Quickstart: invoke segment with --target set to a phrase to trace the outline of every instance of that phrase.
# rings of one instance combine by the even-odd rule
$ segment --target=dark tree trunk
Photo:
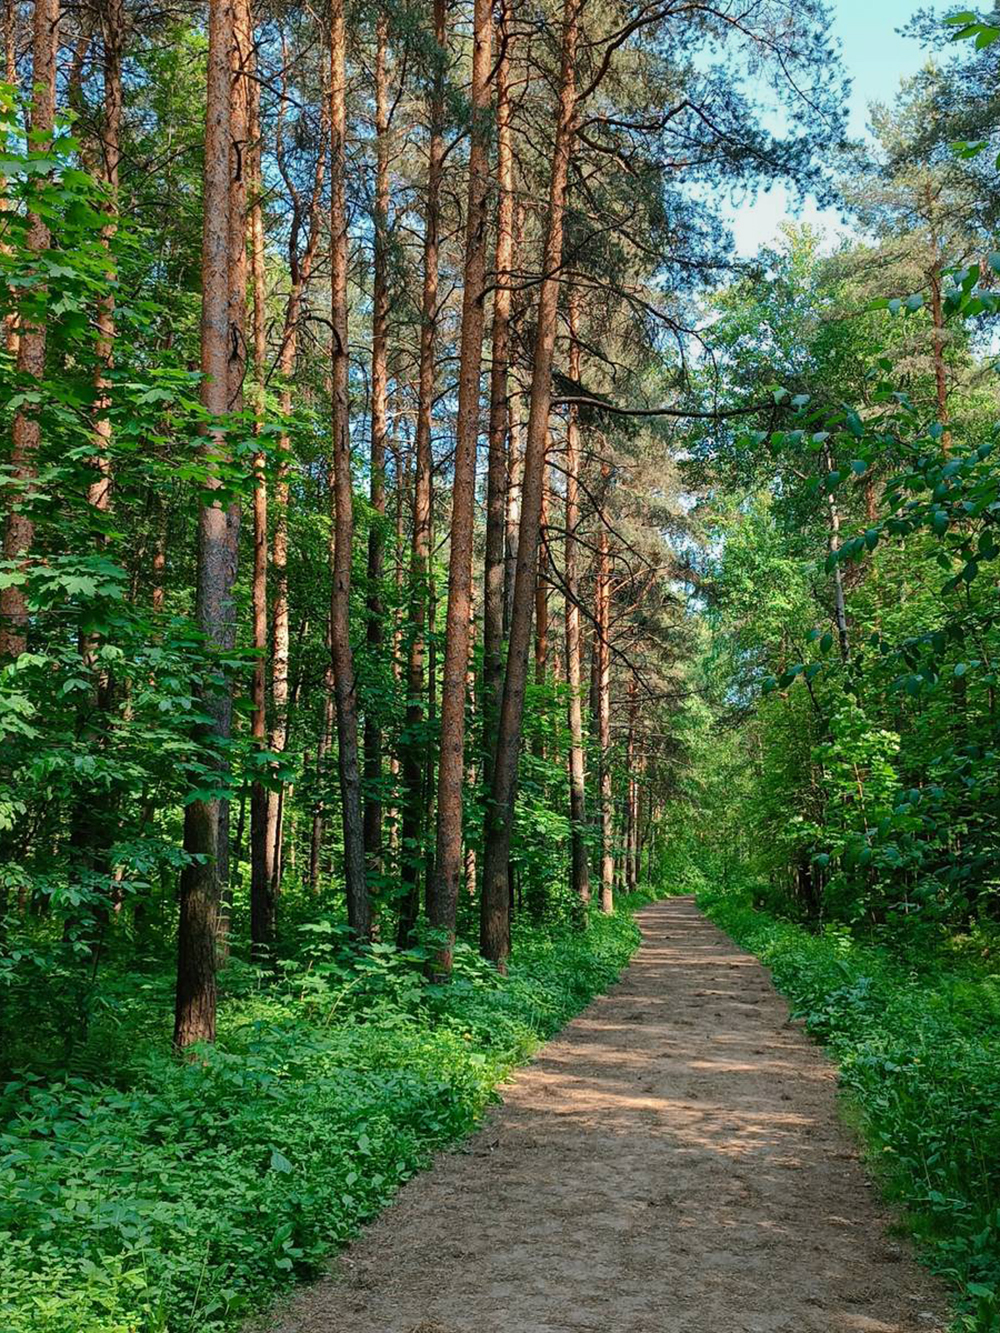
[[[230,56],[233,44],[233,12],[229,0],[210,0],[204,180],[201,337],[202,400],[208,415],[223,419],[228,408],[229,330],[229,254],[231,82]],[[192,801],[185,807],[184,848],[191,859],[181,873],[174,1044],[181,1050],[196,1042],[214,1040],[216,1011],[216,940],[220,894],[218,863],[221,802],[214,799]],[[232,618],[231,593],[235,574],[225,509],[219,503],[202,504],[198,517],[196,619],[210,646],[226,643]],[[225,693],[207,698],[210,740],[223,740],[227,732],[229,712]],[[206,456],[224,454],[225,437],[220,432],[207,438]],[[209,489],[220,484],[210,475]]]
[[[389,195],[388,114],[388,88],[386,72],[387,23],[384,13],[378,17],[375,80],[376,149],[371,384],[370,502],[375,517],[368,536],[366,640],[371,660],[378,660],[384,639],[381,588],[384,566],[384,536],[382,522],[386,511],[385,468],[387,426],[387,332],[389,316],[389,296],[387,267]],[[363,822],[366,859],[369,872],[376,877],[381,873],[383,828],[382,775],[382,732],[377,701],[369,699],[365,720],[364,749],[365,793]]]
[[[330,623],[331,657],[334,674],[338,754],[344,847],[344,873],[349,925],[358,938],[370,938],[372,921],[366,880],[358,738],[358,703],[353,654],[349,634],[349,609],[353,532],[353,498],[350,453],[348,380],[349,364],[347,283],[348,271],[348,238],[345,193],[346,157],[346,40],[344,0],[333,0],[330,18],[330,123],[331,147],[330,242],[331,255],[332,389],[333,570]]]
[[[570,738],[569,772],[571,836],[571,886],[581,908],[581,920],[586,920],[586,907],[590,899],[589,866],[584,834],[586,823],[585,768],[581,691],[582,687],[578,555],[576,531],[580,521],[578,475],[580,462],[578,410],[571,406],[567,426],[565,494],[565,514],[566,530],[564,563],[566,664],[569,695],[568,706]],[[570,353],[569,376],[576,384],[580,379],[580,347],[578,339],[578,299],[572,291],[569,298]]]
[[[539,538],[546,464],[553,364],[562,255],[563,218],[576,114],[575,62],[581,0],[565,0],[558,115],[552,163],[548,212],[537,317],[529,416],[525,447],[523,485],[511,627],[485,844],[480,938],[483,955],[503,967],[509,951],[508,866],[534,600],[538,570]]]
[[[429,783],[425,779],[425,759],[429,765],[430,748],[421,732],[426,715],[424,671],[430,578],[433,461],[431,432],[435,379],[435,350],[438,316],[438,257],[440,214],[439,202],[444,146],[443,132],[446,47],[445,0],[433,0],[434,41],[438,48],[429,100],[430,136],[424,236],[424,268],[420,334],[409,606],[409,646],[407,664],[407,700],[401,762],[403,793],[401,879],[403,888],[397,937],[401,948],[410,943],[419,912],[419,885],[430,799]]]
[[[489,78],[491,59],[491,8],[489,0],[475,0],[470,136],[457,426],[450,535],[449,576],[442,689],[435,869],[427,908],[431,924],[453,938],[462,855],[466,688],[469,653],[476,459],[480,406],[480,377],[485,316],[484,305],[488,212]],[[451,944],[442,948],[438,963],[443,971],[451,970]]]
[[[483,755],[487,773],[492,763],[503,673],[504,595],[508,464],[507,459],[508,387],[510,352],[511,272],[513,253],[513,223],[514,213],[512,140],[510,118],[508,9],[505,4],[500,17],[500,54],[497,65],[497,185],[499,194],[495,262],[485,548],[483,616]]]
[[[268,500],[265,451],[259,448],[254,457],[253,549],[252,604],[253,645],[257,653],[251,682],[252,714],[251,727],[255,748],[261,752],[267,749],[267,703],[266,692],[268,632]],[[253,306],[253,346],[255,429],[258,435],[263,427],[266,366],[266,298],[259,103],[259,86],[255,78],[250,84],[250,116],[249,135],[252,163],[250,221]],[[258,774],[251,787],[251,946],[267,948],[275,934],[274,878],[271,857],[273,846],[268,836],[269,790]]]
[[[32,148],[44,151],[54,123],[60,12],[59,0],[35,0],[33,25],[32,74],[34,88],[31,109]],[[21,409],[14,414],[9,479],[29,497],[36,470],[36,456],[40,441],[39,417]],[[27,648],[28,610],[23,586],[13,585],[0,589],[0,657],[18,657]],[[45,324],[24,320],[17,331],[8,326],[8,342],[12,337],[17,343],[17,368],[19,377],[42,382],[45,372],[47,331]],[[7,561],[22,563],[28,558],[34,538],[34,523],[24,508],[15,501],[7,515],[2,553]],[[33,213],[28,220],[26,243],[29,253],[41,256],[50,246],[50,232],[45,219]]]

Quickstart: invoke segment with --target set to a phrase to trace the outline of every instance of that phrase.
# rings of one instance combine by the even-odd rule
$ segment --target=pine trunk
[[[613,843],[613,798],[611,764],[610,707],[610,562],[608,533],[603,523],[599,539],[596,603],[597,637],[596,644],[597,670],[597,712],[600,761],[601,827],[601,910],[609,915],[613,909],[613,890],[615,865]]]
[[[209,37],[204,176],[201,337],[202,401],[209,416],[223,419],[228,408],[229,288],[229,253],[231,82],[230,54],[233,44],[233,11],[229,0],[211,0],[209,7]],[[216,939],[220,893],[218,850],[220,800],[192,800],[185,808],[184,848],[190,859],[181,874],[174,1042],[179,1050],[198,1042],[214,1040],[216,1016]],[[234,577],[225,510],[219,503],[202,504],[198,517],[196,619],[209,645],[220,646],[226,641],[232,616],[231,595]],[[223,740],[229,715],[224,699],[207,698],[210,739]],[[225,437],[219,432],[207,438],[205,455],[224,454]],[[210,474],[209,489],[218,488],[219,482]]]
[[[468,180],[458,403],[450,540],[449,574],[441,705],[441,732],[438,776],[435,869],[428,905],[429,922],[452,939],[454,934],[462,855],[466,683],[469,655],[476,461],[480,408],[480,377],[485,319],[484,306],[488,212],[489,86],[492,18],[490,0],[475,0],[471,111],[472,120]],[[440,949],[439,966],[445,973],[451,967],[451,948],[449,943]]]
[[[586,920],[586,907],[590,899],[589,866],[584,834],[586,825],[585,762],[582,711],[581,629],[580,621],[577,529],[580,521],[579,504],[579,481],[580,453],[578,412],[571,406],[567,425],[565,492],[565,519],[566,529],[564,562],[566,663],[568,690],[570,819],[571,823],[571,888],[580,905],[581,920]],[[578,339],[578,299],[572,291],[569,298],[569,320],[570,336],[569,377],[577,384],[580,378],[580,345]]]
[[[546,233],[537,316],[529,414],[525,446],[517,560],[509,644],[485,843],[480,940],[483,954],[503,968],[509,951],[508,867],[535,592],[538,572],[539,542],[551,402],[551,386],[562,256],[563,220],[576,114],[576,48],[579,26],[580,0],[565,0],[558,115],[553,153]]]
[[[60,12],[59,0],[35,0],[33,25],[32,74],[34,88],[31,109],[32,150],[45,152],[55,119],[57,61]],[[10,479],[16,488],[24,490],[24,499],[30,501],[32,483],[36,474],[36,456],[40,441],[40,425],[38,417],[20,409],[13,416]],[[0,589],[0,657],[19,657],[27,648],[28,610],[23,586],[13,585]],[[8,336],[17,342],[17,377],[42,382],[45,372],[47,331],[44,322],[22,321],[18,332],[8,327]],[[34,523],[24,509],[14,500],[6,521],[2,554],[7,561],[25,563],[34,539]],[[33,213],[28,218],[26,242],[30,255],[42,255],[50,246],[50,232],[45,219]]]
[[[333,539],[330,632],[337,724],[337,740],[344,848],[344,872],[349,926],[360,940],[371,937],[371,912],[366,880],[359,758],[357,686],[349,630],[349,611],[353,532],[353,499],[350,450],[348,380],[349,367],[347,279],[348,273],[348,238],[345,193],[346,159],[346,40],[344,0],[333,0],[330,18],[330,117],[331,151],[330,214],[332,360],[332,423]]]
[[[251,684],[252,715],[251,728],[255,749],[265,752],[267,743],[268,553],[268,498],[265,451],[261,447],[254,456],[252,615],[253,643],[256,655]],[[253,346],[255,429],[259,436],[263,426],[266,361],[266,296],[259,102],[259,85],[255,79],[251,84],[249,139],[252,162],[250,221],[253,307]],[[269,790],[258,775],[251,788],[251,946],[267,948],[275,934],[275,912],[274,883],[268,827]]]
[[[378,661],[384,639],[381,588],[384,566],[385,466],[387,427],[387,332],[389,316],[389,298],[387,269],[389,193],[388,122],[388,88],[386,72],[387,25],[384,13],[377,19],[377,45],[375,75],[376,165],[374,231],[374,265],[372,331],[370,501],[374,517],[368,536],[366,640],[371,661]],[[364,815],[364,845],[369,873],[377,877],[381,871],[383,829],[382,784],[382,732],[375,700],[370,699],[366,708],[364,746],[365,792]]]
[[[397,937],[401,948],[410,943],[419,912],[419,887],[430,800],[429,783],[425,781],[425,760],[430,750],[422,731],[426,714],[424,670],[430,577],[433,457],[431,432],[435,381],[435,353],[438,319],[438,258],[440,215],[440,192],[444,147],[443,131],[446,49],[445,0],[433,0],[434,38],[437,52],[428,109],[430,129],[424,239],[424,269],[421,313],[412,523],[412,538],[408,616],[407,698],[401,764],[403,794],[401,879],[403,887]]]
[[[492,762],[503,672],[504,598],[508,463],[507,459],[508,389],[510,350],[511,272],[513,256],[513,229],[514,213],[512,140],[510,118],[508,9],[505,5],[499,21],[500,53],[497,65],[497,174],[498,200],[492,336],[483,613],[483,757],[488,770]]]

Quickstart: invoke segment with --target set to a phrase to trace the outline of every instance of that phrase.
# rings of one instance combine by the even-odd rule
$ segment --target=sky
[[[841,42],[844,66],[852,81],[849,122],[850,134],[860,137],[867,133],[867,105],[873,101],[891,102],[902,78],[916,72],[928,55],[915,39],[900,36],[895,30],[904,26],[919,7],[933,7],[943,15],[957,7],[953,4],[926,5],[926,0],[831,0],[834,36]],[[797,214],[784,187],[776,187],[732,212],[731,220],[738,253],[748,257],[776,236],[780,222],[793,216],[839,235],[845,231],[836,210],[821,210],[809,200]]]

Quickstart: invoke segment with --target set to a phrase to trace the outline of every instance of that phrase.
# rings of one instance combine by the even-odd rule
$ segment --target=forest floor
[[[763,968],[698,913],[691,898],[672,898],[646,908],[638,916],[644,942],[621,980],[564,1029],[506,1088],[504,1101],[478,1134],[406,1185],[395,1202],[336,1262],[330,1276],[300,1293],[271,1326],[273,1333],[652,1333],[942,1333],[948,1324],[942,1291],[889,1230],[892,1220],[863,1171],[854,1142],[837,1115],[835,1069],[794,1023]]]

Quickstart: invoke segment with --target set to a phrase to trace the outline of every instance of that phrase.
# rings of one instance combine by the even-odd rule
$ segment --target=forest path
[[[834,1068],[789,1019],[787,1008],[762,967],[699,914],[690,898],[672,898],[639,913],[644,942],[622,978],[539,1052],[505,1089],[505,1101],[477,1135],[405,1186],[397,1200],[336,1262],[332,1275],[296,1296],[274,1333],[752,1333],[939,1333],[945,1326],[943,1297],[905,1247],[886,1236],[887,1218],[836,1115]]]

